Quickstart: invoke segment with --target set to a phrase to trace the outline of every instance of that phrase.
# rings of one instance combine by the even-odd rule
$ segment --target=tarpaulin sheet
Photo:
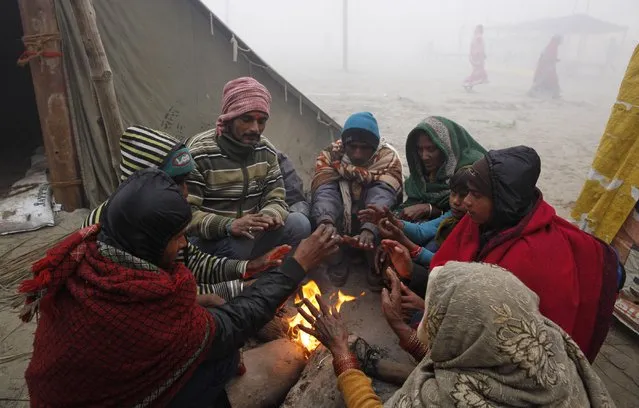
[[[220,22],[203,4],[195,0],[93,0],[98,26],[113,75],[115,90],[124,126],[138,124],[166,131],[180,138],[185,139],[213,126],[221,108],[222,88],[227,81],[242,76],[252,76],[265,85],[273,96],[271,115],[265,134],[276,146],[290,157],[306,183],[310,180],[316,154],[338,135],[340,127],[330,118],[273,70],[236,36],[239,43],[237,61],[234,61],[233,33]],[[85,189],[92,207],[98,204],[116,187],[116,171],[110,163],[107,138],[101,125],[99,110],[92,92],[90,74],[70,0],[56,0],[65,53],[65,66],[69,80],[71,104]]]

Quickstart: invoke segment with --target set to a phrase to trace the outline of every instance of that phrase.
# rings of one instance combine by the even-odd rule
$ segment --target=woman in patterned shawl
[[[405,183],[405,190],[408,197],[402,206],[400,217],[407,221],[413,221],[426,220],[439,217],[442,213],[449,210],[449,197],[450,191],[448,183],[449,179],[459,168],[471,165],[485,155],[486,151],[461,125],[443,117],[431,116],[422,121],[409,133],[406,143],[406,153],[410,174]]]
[[[487,264],[451,262],[431,272],[425,302],[427,311],[416,332],[402,322],[399,282],[395,281],[390,294],[386,291],[382,296],[386,317],[394,331],[400,336],[400,342],[419,362],[402,387],[383,406],[388,407],[550,407],[615,407],[604,385],[574,341],[558,326],[539,313],[539,298],[511,273],[499,267]],[[331,350],[339,387],[348,408],[382,407],[382,402],[371,387],[371,381],[359,368],[358,362],[348,351],[348,331],[337,312],[328,310],[322,302],[322,314],[313,308],[313,329],[306,329]]]

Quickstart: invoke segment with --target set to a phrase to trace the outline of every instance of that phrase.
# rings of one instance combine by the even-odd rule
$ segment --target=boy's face
[[[486,224],[491,221],[493,210],[493,203],[492,199],[484,195],[478,191],[470,187],[469,193],[464,200],[464,205],[469,215],[474,222],[480,225]]]
[[[465,191],[455,191],[451,190],[449,198],[449,204],[451,208],[451,212],[454,217],[460,219],[466,214],[467,210],[464,204],[464,200],[468,193]]]
[[[176,235],[168,242],[159,265],[160,267],[168,269],[174,263],[177,258],[179,252],[187,246],[186,233],[186,228]]]

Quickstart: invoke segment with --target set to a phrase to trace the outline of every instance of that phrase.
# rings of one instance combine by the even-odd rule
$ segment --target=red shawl
[[[214,322],[211,314],[196,304],[196,285],[192,274],[183,264],[178,264],[171,270],[147,270],[124,266],[100,255],[96,239],[99,226],[94,225],[73,234],[47,252],[47,256],[33,265],[34,278],[22,283],[20,290],[29,294],[27,307],[39,301],[41,314],[35,335],[33,356],[25,374],[32,407],[87,407],[166,406],[207,354],[213,340]]]
[[[617,262],[613,251],[606,245],[557,216],[554,209],[541,198],[533,211],[517,225],[493,238],[479,251],[480,234],[479,227],[468,215],[462,219],[432,259],[431,267],[443,266],[447,261],[484,262],[498,265],[510,271],[539,296],[541,313],[559,325],[574,338],[590,361],[594,360],[605,338],[612,319],[612,310],[616,296]]]

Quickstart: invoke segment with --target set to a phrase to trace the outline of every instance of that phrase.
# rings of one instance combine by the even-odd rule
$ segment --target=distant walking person
[[[485,68],[485,63],[486,57],[483,36],[483,25],[480,24],[475,28],[474,37],[471,45],[469,59],[473,69],[471,75],[465,79],[463,86],[468,91],[472,91],[472,88],[476,85],[488,83],[488,77]]]
[[[540,57],[535,72],[532,87],[528,93],[529,96],[536,97],[549,97],[555,99],[560,98],[561,92],[558,79],[557,68],[557,62],[559,62],[558,53],[558,49],[562,41],[562,37],[558,35],[554,35]]]

